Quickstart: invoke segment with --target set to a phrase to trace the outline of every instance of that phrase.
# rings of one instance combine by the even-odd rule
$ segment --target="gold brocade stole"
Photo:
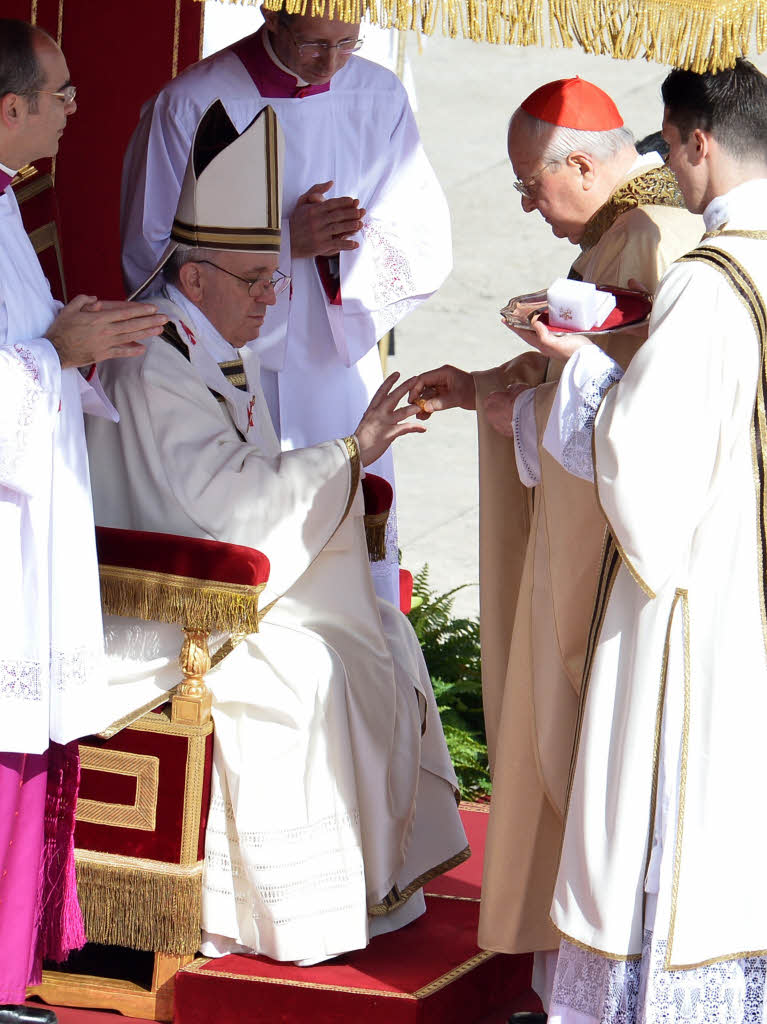
[[[652,168],[645,172],[634,177],[616,189],[606,202],[592,217],[587,224],[580,245],[583,252],[592,248],[620,216],[632,209],[642,206],[660,206],[684,208],[684,201],[675,176],[667,166]]]
[[[729,253],[713,246],[702,245],[679,259],[678,262],[704,262],[718,271],[723,275],[747,310],[754,325],[760,348],[760,366],[752,422],[752,452],[757,498],[757,539],[759,555],[760,584],[759,588],[763,637],[767,649],[767,488],[765,460],[767,456],[767,366],[766,358],[767,342],[767,307],[754,282],[744,267]],[[767,241],[767,232],[729,230],[725,228],[703,237],[737,236]]]

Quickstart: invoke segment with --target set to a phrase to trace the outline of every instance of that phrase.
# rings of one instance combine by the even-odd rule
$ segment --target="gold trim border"
[[[121,804],[87,798],[79,798],[77,803],[76,820],[111,827],[139,829],[145,831],[154,831],[156,827],[156,813],[159,784],[159,758],[155,756],[80,744],[79,748],[81,769],[132,777],[136,779],[136,794],[133,804]]]
[[[498,955],[495,951],[481,951],[470,958],[412,993],[396,992],[347,986],[341,986],[279,978],[271,978],[240,974],[232,972],[204,972],[218,978],[279,985],[323,991],[344,992],[357,995],[367,995],[406,1000],[412,1002],[429,997]],[[180,973],[203,974],[203,968],[214,958],[201,958],[181,969]]]
[[[463,849],[453,856],[419,875],[401,891],[396,885],[387,896],[395,893],[394,899],[389,902],[384,901],[367,908],[368,916],[384,916],[402,906],[420,889],[435,878],[449,871],[469,859],[472,850],[468,844]]]

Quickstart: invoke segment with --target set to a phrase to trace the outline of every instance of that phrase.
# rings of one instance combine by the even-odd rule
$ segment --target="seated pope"
[[[205,538],[258,548],[272,563],[259,631],[234,645],[206,676],[213,696],[214,765],[205,854],[201,950],[209,956],[248,951],[306,964],[365,946],[374,935],[400,928],[424,912],[423,884],[470,855],[456,805],[456,781],[420,647],[405,615],[374,594],[367,554],[360,475],[398,436],[414,429],[412,405],[396,409],[409,386],[384,382],[353,436],[282,453],[259,384],[258,332],[277,290],[290,283],[278,276],[282,131],[270,106],[239,136],[217,100],[198,125],[167,252],[152,277],[155,305],[170,318],[163,337],[152,339],[144,356],[105,366],[103,383],[120,414],[120,424],[90,423],[88,438],[96,518],[104,526]],[[114,722],[155,706],[180,678],[175,662],[181,634],[171,625],[105,618]]]

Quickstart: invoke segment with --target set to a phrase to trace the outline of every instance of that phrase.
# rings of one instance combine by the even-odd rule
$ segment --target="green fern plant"
[[[465,584],[438,595],[429,584],[428,563],[414,577],[413,595],[414,601],[409,617],[420,643],[430,675],[448,746],[464,798],[472,799],[489,794],[491,789],[482,703],[479,623],[475,618],[453,617],[452,610],[455,594],[469,584]]]

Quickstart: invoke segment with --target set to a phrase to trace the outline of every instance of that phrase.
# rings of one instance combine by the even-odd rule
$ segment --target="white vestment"
[[[403,317],[440,286],[451,269],[450,223],[446,200],[425,155],[405,91],[394,74],[355,55],[333,77],[328,91],[307,96],[261,95],[239,57],[229,48],[184,71],[145,106],[127,153],[123,175],[122,206],[123,269],[128,286],[135,288],[149,275],[166,247],[194,132],[203,112],[214,99],[220,98],[239,133],[268,102],[275,109],[286,137],[280,270],[292,276],[292,284],[269,313],[258,341],[265,395],[284,450],[308,446],[352,433],[383,377],[376,342]],[[330,304],[313,258],[291,259],[289,221],[299,197],[316,183],[334,181],[326,197],[354,196],[367,212],[357,250],[340,253],[341,306]],[[372,565],[379,595],[397,604],[399,576],[395,524],[392,516],[385,562]],[[391,451],[369,469],[394,483]]]
[[[62,305],[55,301],[24,227],[11,187],[0,193],[0,562],[0,751],[42,753],[52,740],[63,744],[106,725],[110,719],[101,702],[104,681],[101,610],[82,410],[110,416],[116,415],[101,393],[97,378],[88,383],[75,368],[62,371],[57,351],[44,336]]]
[[[168,287],[169,299],[152,299],[171,316],[188,347],[189,361],[164,339],[152,342],[146,356],[104,369],[105,386],[121,412],[120,425],[89,424],[89,442],[97,522],[106,525],[210,538],[260,549],[271,559],[270,579],[262,599],[270,607],[259,629],[209,673],[216,736],[214,778],[206,845],[203,921],[211,952],[244,947],[283,960],[314,959],[365,946],[372,931],[370,922],[401,906],[433,874],[466,855],[466,841],[454,801],[455,780],[430,683],[416,637],[402,613],[376,597],[368,569],[362,500],[347,442],[335,439],[310,448],[281,452],[260,390],[257,342],[235,351],[179,292]],[[114,720],[151,701],[179,680],[175,660],[180,640],[171,626],[152,629],[112,619],[108,626]],[[247,385],[244,393],[228,382],[216,363],[242,356]]]
[[[583,348],[568,362],[546,430],[544,446],[567,470],[594,479],[613,535],[607,547],[593,629],[594,652],[587,678],[552,918],[565,937],[554,987],[552,1016],[572,1021],[663,1020],[737,1021],[762,1019],[767,948],[767,895],[761,882],[767,822],[754,801],[750,781],[763,777],[767,763],[762,727],[767,708],[764,453],[765,362],[762,297],[767,295],[767,239],[748,236],[766,228],[767,179],[749,182],[714,200],[703,214],[709,232],[700,251],[708,260],[679,261],[666,273],[656,297],[648,339],[624,375],[599,349]],[[746,304],[742,275],[735,269],[736,290],[719,267],[728,267],[711,247],[730,254],[756,285],[756,306]]]

